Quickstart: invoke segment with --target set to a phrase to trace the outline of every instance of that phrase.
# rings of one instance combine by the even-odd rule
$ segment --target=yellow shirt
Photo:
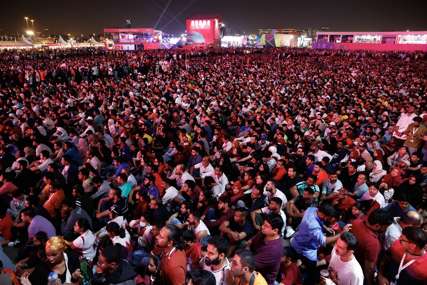
[[[263,274],[261,274],[257,272],[255,272],[256,276],[255,278],[254,285],[267,285],[267,283],[265,279],[262,275]]]

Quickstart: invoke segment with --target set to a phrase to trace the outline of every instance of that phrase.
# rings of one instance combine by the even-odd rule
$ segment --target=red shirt
[[[359,218],[353,221],[352,226],[352,233],[356,236],[358,243],[355,253],[357,259],[362,266],[363,267],[365,260],[370,262],[377,263],[378,256],[381,249],[381,245],[378,239],[377,234],[367,227],[366,223],[367,223],[366,217],[362,217],[364,218]]]
[[[12,238],[12,230],[13,222],[12,218],[9,213],[6,213],[4,217],[0,219],[0,236],[1,236],[6,240],[11,240]]]
[[[171,251],[168,250],[163,254],[160,265],[163,278],[163,281],[165,281],[165,284],[177,285],[181,285],[185,284],[187,261],[186,255],[184,251],[174,249]]]
[[[406,269],[409,274],[414,278],[418,280],[427,280],[427,253],[422,256],[414,256],[407,253],[406,260],[405,258],[404,264],[415,258],[415,262]],[[396,263],[400,263],[401,260],[404,253],[404,249],[400,241],[401,240],[396,240],[392,245],[390,249],[391,254],[393,259]]]
[[[288,265],[285,265],[282,261],[281,266],[281,276],[282,274],[281,283],[282,283],[286,285],[298,285],[302,284],[301,279],[301,278],[298,266],[294,263],[292,263]]]

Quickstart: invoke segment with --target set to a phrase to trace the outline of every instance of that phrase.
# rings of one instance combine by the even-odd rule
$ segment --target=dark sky
[[[181,32],[185,29],[184,24],[185,17],[196,15],[221,15],[228,28],[234,33],[252,32],[259,28],[313,28],[328,27],[332,30],[366,31],[371,30],[427,30],[427,0],[297,0],[293,1],[283,0],[0,0],[0,34],[7,32],[22,32],[25,27],[24,15],[35,19],[35,25],[38,30],[48,28],[50,33],[100,33],[104,27],[120,27],[124,25],[125,19],[131,19],[133,27],[152,27],[157,21],[164,7],[171,1],[169,7],[157,27],[167,32]],[[176,20],[172,18],[178,14]]]

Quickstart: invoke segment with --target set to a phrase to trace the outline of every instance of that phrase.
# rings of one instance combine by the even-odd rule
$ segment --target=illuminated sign
[[[211,27],[211,21],[209,20],[191,20],[191,28],[194,29],[210,29]]]

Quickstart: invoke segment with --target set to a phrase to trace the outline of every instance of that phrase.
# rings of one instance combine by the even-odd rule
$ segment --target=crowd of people
[[[274,48],[268,49],[224,49],[121,52],[98,49],[0,51],[0,276],[0,284],[44,285],[49,284],[140,284],[273,285],[323,284],[352,285],[427,284],[427,151],[427,55],[422,53],[380,53]]]

